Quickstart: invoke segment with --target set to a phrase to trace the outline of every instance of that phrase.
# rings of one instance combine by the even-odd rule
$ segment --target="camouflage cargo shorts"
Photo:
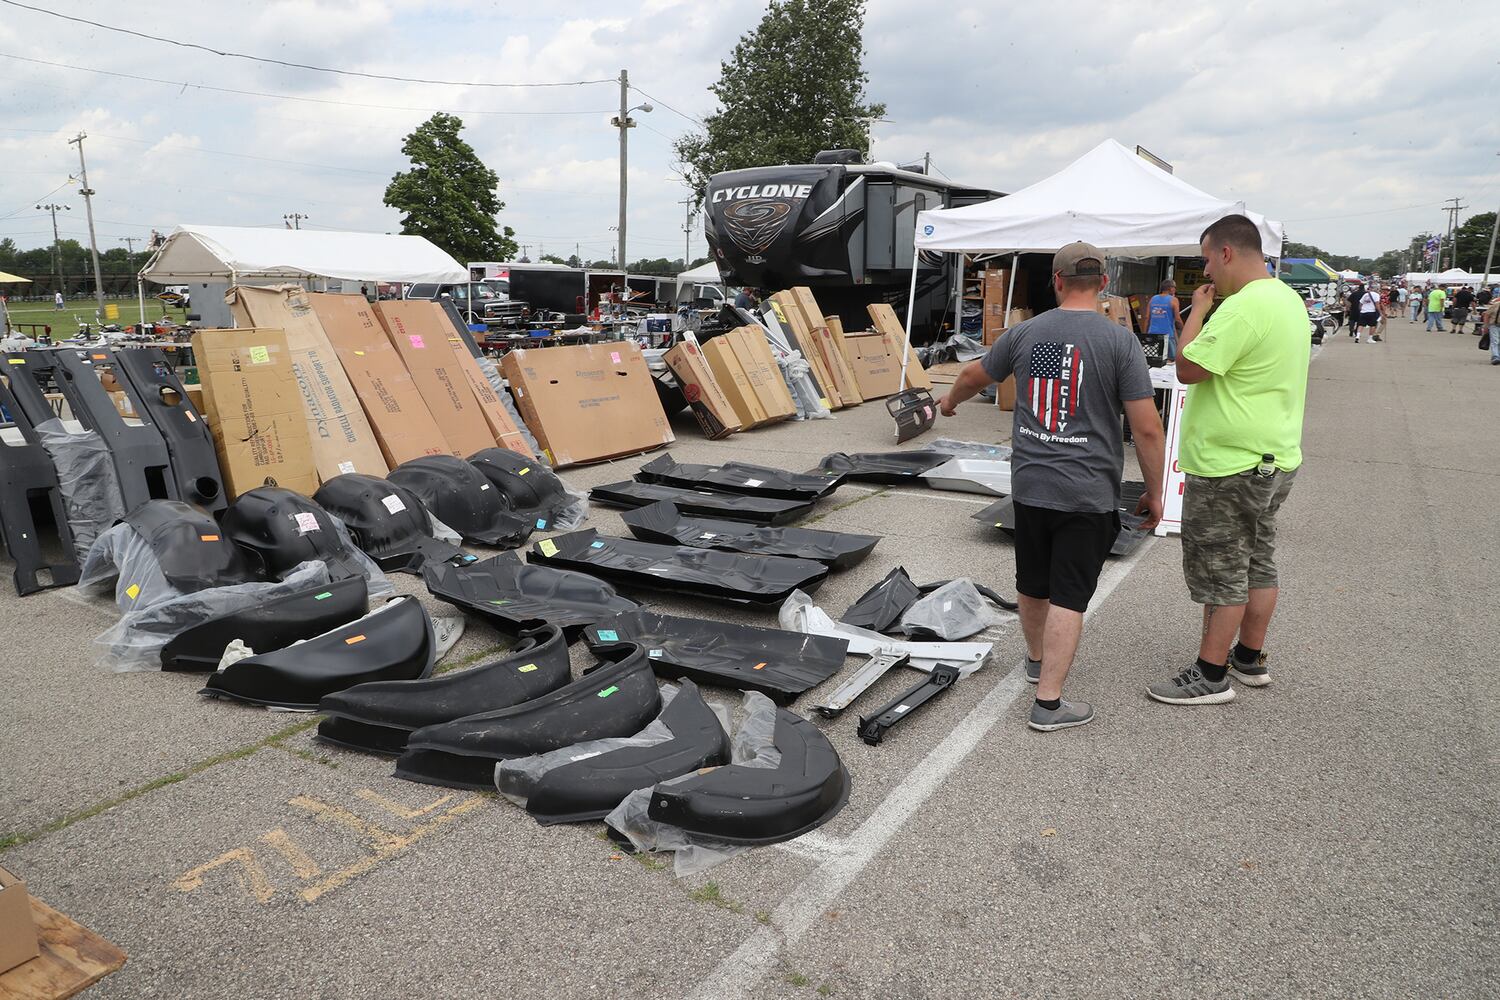
[[[1278,471],[1269,478],[1258,477],[1252,472],[1214,478],[1187,475],[1182,518],[1182,539],[1184,574],[1193,602],[1228,607],[1247,603],[1250,590],[1278,586],[1278,580],[1274,557],[1277,512],[1290,492],[1296,472]]]

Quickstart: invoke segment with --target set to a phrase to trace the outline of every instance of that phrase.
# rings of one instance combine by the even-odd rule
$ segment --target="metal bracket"
[[[910,655],[905,653],[877,652],[868,657],[865,663],[861,666],[830,694],[826,701],[811,707],[826,718],[835,718],[876,682],[892,669],[910,664]]]
[[[959,670],[954,666],[936,666],[927,678],[893,700],[870,717],[860,717],[858,733],[862,740],[870,745],[878,745],[888,730],[913,714],[917,709],[956,684],[960,676]]]

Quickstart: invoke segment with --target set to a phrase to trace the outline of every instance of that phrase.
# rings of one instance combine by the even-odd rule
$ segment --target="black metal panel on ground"
[[[308,497],[281,487],[262,486],[240,494],[222,515],[223,534],[245,552],[248,558],[264,575],[280,579],[302,562],[316,559],[324,562],[332,579],[365,575],[367,565],[339,531],[327,511]]]
[[[506,548],[520,545],[532,532],[534,522],[510,511],[502,495],[476,467],[452,455],[429,455],[406,462],[390,472],[388,480],[413,491],[435,517],[471,543]]]
[[[50,351],[28,351],[25,355],[27,362],[49,367],[53,380],[64,396],[73,415],[85,428],[97,432],[108,447],[115,467],[125,509],[131,510],[152,499],[181,499],[167,446],[149,414],[136,405],[141,424],[128,424],[101,383],[92,364],[96,356],[102,364],[112,358],[108,350],[59,349]]]
[[[285,648],[300,640],[310,639],[356,619],[368,612],[367,582],[362,576],[314,586],[243,609],[214,617],[178,633],[160,650],[162,669],[166,671],[212,671],[216,669],[228,644],[239,638],[252,648],[273,651]]]
[[[834,453],[824,456],[819,465],[819,472],[823,474],[842,474],[847,481],[860,481],[894,485],[907,484],[921,486],[927,484],[921,474],[950,460],[953,456],[942,452],[921,450],[875,453]]]
[[[147,544],[168,583],[178,591],[188,593],[260,579],[260,575],[247,561],[245,553],[229,539],[210,515],[198,508],[179,500],[152,500],[131,511],[123,519]],[[137,575],[128,567],[120,566],[120,573],[129,577]]]
[[[597,650],[625,640],[643,645],[658,676],[669,678],[688,678],[698,683],[762,693],[782,705],[835,675],[845,664],[848,640],[717,621],[675,617],[642,610],[600,622],[583,630],[584,641]]]
[[[684,681],[681,689],[655,720],[670,729],[671,739],[649,746],[625,747],[579,759],[548,771],[532,784],[516,773],[502,770],[497,773],[496,785],[502,793],[525,795],[527,812],[544,825],[601,820],[632,792],[704,768],[727,764],[730,759],[730,741],[720,722],[692,681]]]
[[[386,479],[359,473],[350,473],[334,477],[322,485],[312,498],[317,504],[343,522],[355,543],[384,570],[420,574],[423,563],[451,561],[456,565],[477,561],[477,557],[467,554],[456,546],[433,537],[426,508],[415,493]]]
[[[75,556],[75,544],[52,460],[37,438],[32,420],[0,378],[0,407],[10,414],[23,443],[16,444],[0,441],[0,533],[7,552],[14,563],[13,580],[18,595],[24,596],[49,587],[70,586],[77,583],[81,572]],[[45,554],[36,518],[38,512],[49,512],[57,535],[57,552]],[[10,376],[16,384],[32,381],[22,376]],[[48,562],[49,555],[59,561]]]
[[[547,530],[558,513],[572,502],[560,478],[543,463],[505,448],[482,449],[466,460],[478,470],[499,493],[509,509],[519,516],[532,521],[535,530]]]
[[[367,752],[396,755],[405,751],[408,737],[414,730],[468,716],[515,706],[563,686],[571,680],[568,644],[560,628],[545,626],[524,634],[519,644],[500,658],[469,669],[418,680],[377,681],[352,687],[321,699],[319,712],[327,716],[317,729],[319,739]]]
[[[428,563],[423,570],[424,580],[432,596],[480,617],[502,631],[512,634],[546,624],[558,625],[574,637],[581,627],[639,609],[639,604],[620,596],[611,585],[586,574],[523,563],[515,553],[507,553],[461,567],[443,563]]]
[[[133,348],[113,352],[108,359],[139,413],[147,414],[161,436],[166,447],[178,498],[191,502],[215,514],[227,507],[228,501],[212,437],[201,416],[189,400],[184,389],[162,351],[156,348]],[[91,352],[91,359],[98,363],[97,352]]]
[[[869,716],[860,718],[857,731],[862,740],[870,745],[878,745],[890,729],[915,713],[917,709],[956,684],[960,676],[960,670],[954,666],[945,664],[934,667],[928,676]]]
[[[1116,556],[1126,556],[1138,549],[1151,532],[1138,530],[1142,518],[1134,513],[1136,505],[1145,491],[1144,483],[1137,481],[1127,481],[1122,484],[1119,510],[1121,527],[1109,554]],[[991,504],[971,515],[972,519],[985,523],[1003,531],[1009,535],[1015,533],[1014,497],[1006,497]]]
[[[809,475],[773,468],[736,462],[730,462],[719,465],[685,464],[676,462],[668,452],[642,466],[634,478],[638,481],[690,489],[702,489],[760,497],[811,502],[829,496],[842,482],[842,476]]]
[[[823,564],[808,560],[771,556],[746,555],[598,535],[597,530],[587,529],[536,542],[528,552],[528,561],[579,571],[640,588],[680,593],[702,598],[771,607],[779,606],[795,588],[812,594],[830,572]]]
[[[716,519],[702,519],[682,516],[670,500],[623,512],[622,519],[635,537],[644,541],[750,554],[783,556],[819,561],[834,569],[843,569],[856,565],[869,555],[879,540],[878,536],[791,527],[754,526]]]
[[[535,755],[588,740],[632,735],[646,726],[660,710],[660,693],[643,648],[623,643],[612,651],[619,659],[588,672],[578,680],[522,704],[419,729],[408,738],[408,749],[397,762],[396,777],[454,787],[493,789],[495,764],[500,760]]]
[[[609,506],[632,509],[669,499],[684,514],[717,518],[754,524],[782,526],[806,516],[813,508],[813,502],[746,496],[636,482],[622,482],[593,487],[590,492],[590,499]]]
[[[782,758],[776,768],[759,768],[732,764],[653,789],[648,814],[650,818],[707,838],[731,844],[767,844],[793,839],[825,823],[840,811],[848,798],[851,784],[849,774],[829,741],[812,723],[784,709],[777,709],[773,741]]]
[[[334,692],[370,681],[411,679],[429,676],[434,662],[436,647],[431,621],[420,600],[410,595],[396,598],[370,614],[297,645],[243,659],[210,676],[200,694],[236,700],[252,704],[304,710],[314,710],[322,698]]]
[[[880,632],[887,631],[897,624],[906,610],[921,597],[922,589],[912,582],[904,568],[898,566],[856,600],[839,619],[843,623]]]

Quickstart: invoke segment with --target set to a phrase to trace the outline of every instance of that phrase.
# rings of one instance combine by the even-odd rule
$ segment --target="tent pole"
[[[911,331],[913,320],[920,248],[916,246],[914,241],[914,249],[912,265],[912,274],[909,289],[908,304],[902,350],[902,364],[901,368],[900,391],[904,391],[907,387],[906,377],[910,351]]]
[[[230,288],[233,289],[238,285],[237,272],[233,269],[230,270]],[[233,310],[231,310],[231,328],[237,328],[237,321],[235,320]]]
[[[1018,265],[1018,253],[1013,253],[1012,262],[1008,283],[1005,307],[1005,315],[1003,318],[1003,327],[1008,327],[1009,319],[1009,315],[1012,305],[1013,293]]]
[[[146,322],[146,317],[144,305],[144,299],[143,282],[138,274],[137,283],[139,308],[140,312],[140,321],[143,335]]]

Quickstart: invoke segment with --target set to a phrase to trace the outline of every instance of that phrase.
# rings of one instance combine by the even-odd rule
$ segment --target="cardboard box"
[[[1010,375],[1000,383],[997,389],[997,407],[1004,411],[1013,411],[1015,407],[1016,395],[1015,375]]]
[[[485,417],[464,373],[447,342],[451,327],[446,317],[432,309],[429,301],[382,301],[375,304],[376,314],[390,342],[399,354],[452,453],[464,458],[496,444]]]
[[[880,398],[900,391],[901,369],[898,346],[893,348],[884,336],[877,332],[869,332],[857,335],[845,335],[845,341],[851,353],[850,364],[856,378],[862,396],[866,399]]]
[[[557,467],[645,452],[675,440],[639,346],[630,341],[599,344],[512,351],[501,360],[502,371],[509,381],[524,420],[545,451],[543,457]]]
[[[358,398],[310,302],[309,293],[294,284],[270,287],[236,286],[225,295],[237,325],[284,330],[294,375],[300,387],[313,457],[319,479],[324,482],[341,474],[357,472],[382,477],[390,470]]]
[[[320,485],[313,459],[301,389],[294,373],[284,332],[278,329],[245,328],[230,330],[198,330],[191,339],[200,374],[204,407],[229,498],[263,485],[278,485],[310,496]]]
[[[703,355],[717,384],[731,406],[743,431],[769,422],[769,417],[753,387],[734,347],[734,334],[738,331],[732,331],[705,342],[702,346]]]
[[[486,424],[496,444],[531,459],[536,457],[491,383],[464,341],[456,332],[450,332],[447,340],[456,365],[463,374],[484,416]],[[440,320],[446,323],[447,318],[439,304],[429,302]]]
[[[681,343],[668,350],[664,356],[664,361],[675,377],[688,404],[706,437],[714,440],[724,438],[741,429],[739,418],[729,400],[718,384],[695,336],[689,331]]]
[[[769,345],[763,327],[752,324],[733,331],[728,335],[735,354],[742,367],[768,422],[774,422],[790,418],[796,414],[796,406]]]
[[[1104,314],[1114,322],[1133,332],[1133,327],[1130,304],[1127,298],[1115,295],[1107,295],[1104,301]]]
[[[24,883],[5,868],[0,867],[0,973],[39,957],[40,951],[37,933],[31,910],[31,901]]]
[[[867,306],[867,311],[876,330],[884,336],[895,354],[899,357],[901,344],[905,341],[905,330],[889,303],[874,303]],[[908,355],[906,382],[909,387],[932,389],[932,385],[914,351],[908,344]]]
[[[380,446],[384,459],[392,468],[423,456],[452,453],[442,432],[420,394],[408,370],[385,333],[368,301],[361,295],[310,294],[308,298],[358,398]]]

